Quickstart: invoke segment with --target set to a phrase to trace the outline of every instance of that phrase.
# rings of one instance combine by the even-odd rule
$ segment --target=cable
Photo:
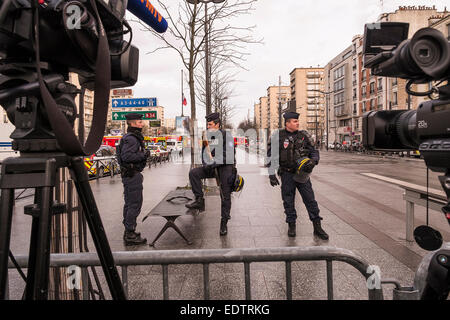
[[[123,23],[127,28],[128,29],[127,31],[122,33],[123,34],[130,33],[130,36],[129,41],[126,46],[121,52],[117,53],[111,53],[111,56],[119,56],[126,52],[130,46],[132,41],[133,35],[132,29],[131,27],[125,19],[123,22]]]

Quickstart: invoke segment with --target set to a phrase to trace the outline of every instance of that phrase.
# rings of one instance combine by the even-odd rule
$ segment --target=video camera
[[[364,43],[364,67],[372,69],[372,75],[408,79],[407,91],[412,95],[430,96],[435,93],[439,95],[439,99],[424,102],[415,110],[370,111],[363,115],[363,143],[366,148],[377,150],[389,150],[393,151],[408,150],[419,150],[423,156],[427,165],[431,170],[443,172],[450,167],[450,87],[448,80],[450,76],[450,43],[439,30],[428,28],[418,30],[411,39],[407,40],[409,24],[405,23],[393,23],[366,24]],[[447,82],[447,84],[440,87],[432,86],[428,92],[420,93],[411,91],[411,84],[431,84],[432,80],[439,83]]]
[[[127,0],[94,1],[82,0],[48,0],[39,2],[40,19],[39,23],[40,43],[39,43],[41,59],[49,64],[52,69],[61,73],[74,72],[82,76],[82,84],[93,81],[95,74],[95,64],[97,56],[97,45],[99,37],[99,24],[102,24],[109,43],[111,62],[111,79],[113,88],[133,85],[137,82],[138,68],[138,49],[124,40],[122,35],[132,30],[124,18],[127,4]],[[6,13],[0,24],[0,54],[5,59],[11,59],[19,63],[34,59],[35,49],[33,45],[33,1],[27,0],[4,0],[2,8]],[[93,7],[96,5],[101,22],[98,21]],[[124,26],[129,30],[124,32]]]
[[[424,28],[417,31],[409,41],[409,23],[383,22],[383,23],[367,24],[365,30],[363,51],[364,55],[364,67],[371,69],[372,75],[386,77],[395,77],[407,79],[406,91],[411,95],[420,96],[427,96],[431,99],[422,103],[414,110],[368,111],[363,116],[363,144],[368,149],[384,151],[419,150],[428,168],[437,172],[445,172],[444,176],[438,177],[447,196],[447,204],[441,209],[450,225],[450,63],[450,43],[439,30],[428,28]],[[446,299],[450,290],[450,244],[442,245],[443,241],[440,233],[428,226],[419,226],[414,232],[416,242],[423,248],[430,251],[438,249],[423,260],[416,274],[415,282],[420,291],[421,299]],[[425,92],[416,92],[411,90],[412,84],[429,84],[429,90]],[[435,94],[438,98],[434,99]]]
[[[137,81],[139,50],[131,44],[132,30],[125,18],[127,8],[158,32],[164,32],[168,24],[148,1],[134,0],[0,0],[0,103],[7,113],[9,119],[17,127],[11,136],[13,140],[13,149],[23,153],[61,151],[71,156],[92,154],[99,148],[105,129],[108,111],[110,89],[135,85]],[[81,91],[69,79],[69,72],[77,73],[81,88],[94,90],[94,105],[92,129],[84,146],[79,142],[72,129],[77,116],[75,98]],[[130,42],[125,41],[123,36],[130,32]]]

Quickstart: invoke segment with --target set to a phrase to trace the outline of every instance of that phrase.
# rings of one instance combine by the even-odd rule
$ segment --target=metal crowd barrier
[[[168,265],[203,264],[203,288],[205,301],[210,299],[210,276],[209,265],[216,263],[243,263],[244,267],[245,287],[245,299],[250,300],[252,296],[251,291],[251,263],[258,262],[285,262],[286,288],[286,296],[287,300],[292,300],[292,261],[326,261],[327,287],[327,296],[330,301],[334,296],[333,273],[332,262],[337,261],[344,262],[352,266],[359,271],[367,281],[375,275],[369,272],[369,265],[365,260],[346,249],[331,247],[281,247],[283,248],[219,249],[185,250],[139,251],[129,252],[113,252],[116,265],[121,267],[124,288],[128,297],[128,267],[142,265],[161,265],[163,282],[163,300],[169,299],[169,280]],[[81,268],[83,275],[87,276],[87,268],[91,266],[100,266],[100,262],[96,253],[80,253],[76,254],[52,254],[50,263],[51,267],[60,267],[77,266]],[[378,279],[379,286],[374,288],[367,287],[369,300],[383,300],[383,294],[381,286],[382,280]],[[28,256],[16,256],[16,260],[21,267],[27,267]],[[83,295],[84,299],[88,299],[87,290]],[[9,268],[14,268],[13,264],[9,262]]]
[[[172,157],[171,152],[167,151],[163,151],[155,155],[151,155],[149,159],[147,160],[148,166],[150,169],[153,164],[156,168],[157,163],[162,164],[162,162],[168,162],[172,160]]]
[[[116,156],[106,156],[104,157],[95,157],[92,159],[85,159],[85,166],[87,170],[88,174],[91,179],[98,179],[103,177],[108,174],[110,177],[114,177],[114,175],[120,174],[120,167],[117,161]]]

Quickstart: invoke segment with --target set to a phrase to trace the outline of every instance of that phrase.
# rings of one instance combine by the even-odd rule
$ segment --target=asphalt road
[[[370,156],[359,154],[328,151],[322,151],[323,159],[324,163],[333,165],[351,170],[357,173],[374,173],[380,175],[423,186],[427,186],[427,169],[424,160],[412,158],[396,158],[376,156]],[[440,190],[442,188],[438,178],[439,175],[443,175],[443,173],[437,173],[429,170],[429,187]]]

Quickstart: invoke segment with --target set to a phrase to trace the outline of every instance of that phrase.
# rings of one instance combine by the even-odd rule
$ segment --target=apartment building
[[[350,141],[354,135],[353,126],[353,101],[354,94],[357,83],[353,82],[354,58],[355,53],[352,44],[329,62],[325,67],[324,76],[325,88],[327,93],[328,117],[328,142],[332,143],[336,141],[341,142],[346,140]]]
[[[254,106],[254,121],[256,129],[260,129],[262,124],[261,121],[261,104],[259,103],[255,103]]]
[[[285,121],[281,120],[281,127],[280,125],[280,107],[282,111],[289,100],[290,100],[290,86],[271,86],[267,88],[268,108],[268,120],[269,122],[268,127],[271,133],[275,130],[283,127],[284,122]]]
[[[324,89],[324,68],[311,68],[295,68],[290,74],[290,90],[291,96],[290,107],[291,111],[295,111],[300,114],[299,121],[300,130],[308,130],[315,142],[317,139],[321,142],[326,134],[325,129],[325,98],[323,93]]]
[[[269,129],[269,108],[268,97],[260,97],[259,102],[260,108],[261,122],[260,129]]]

